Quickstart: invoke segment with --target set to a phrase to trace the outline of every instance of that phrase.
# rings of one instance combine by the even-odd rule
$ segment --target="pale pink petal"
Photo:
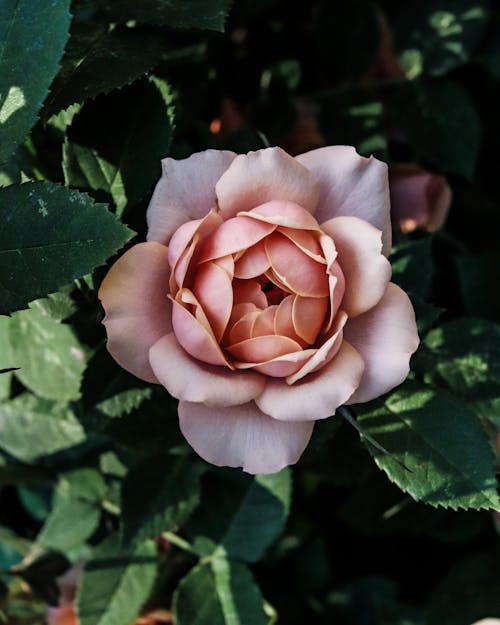
[[[209,364],[230,366],[229,365],[220,348],[212,332],[179,303],[173,300],[172,321],[173,328],[178,341],[187,352],[196,359]]]
[[[341,306],[351,318],[367,311],[377,304],[385,293],[391,274],[391,265],[385,256],[381,252],[381,232],[367,222],[355,217],[337,217],[322,224],[322,228],[334,241],[338,254],[338,260],[345,278],[345,291]]]
[[[364,368],[363,360],[359,353],[347,342],[343,341],[339,351],[334,358],[319,371],[290,386],[283,380],[275,379],[269,380],[262,394],[254,400],[262,411],[276,419],[286,421],[298,421],[323,419],[334,414],[337,407],[345,403],[359,384]]]
[[[323,263],[327,263],[324,257],[322,248],[318,240],[318,234],[310,231],[293,228],[281,227],[281,226],[276,230],[295,243],[303,252],[318,262]]]
[[[233,280],[235,269],[235,265],[234,261],[233,256],[229,255],[220,258],[214,259],[212,262],[222,268],[226,273],[231,281]]]
[[[310,358],[295,372],[287,377],[287,384],[293,384],[307,375],[318,371],[326,365],[336,354],[339,350],[343,339],[343,328],[347,320],[347,314],[343,311],[339,311],[335,319],[335,323],[323,342],[318,349],[313,350]]]
[[[267,299],[265,294],[262,290],[260,283],[256,280],[241,280],[235,279],[233,282],[233,297],[234,305],[241,303],[254,303],[258,308],[263,309],[267,306]]]
[[[298,461],[310,438],[313,427],[313,422],[286,423],[275,420],[260,411],[253,402],[226,408],[211,408],[200,403],[180,402],[179,407],[180,428],[187,441],[202,458],[217,466],[242,467],[244,471],[253,474],[268,474],[278,472],[283,468]]]
[[[271,336],[264,336],[256,337],[227,346],[227,351],[238,360],[250,363],[262,363],[283,355],[298,351],[303,351],[301,347],[298,343],[287,337],[270,335]]]
[[[204,364],[188,355],[178,342],[174,334],[171,333],[157,341],[150,351],[150,363],[159,381],[168,391],[172,396],[180,400],[203,403],[209,406],[232,406],[242,404],[252,400],[261,393],[265,385],[265,378],[259,374],[251,371],[246,372],[230,371],[226,368]]]
[[[233,301],[233,293],[231,281],[225,270],[212,262],[207,262],[198,267],[195,276],[192,291],[200,303],[206,315],[215,337],[216,341],[220,342],[223,336],[232,311]]]
[[[252,336],[254,337],[258,336],[271,335],[275,333],[275,327],[274,322],[276,313],[278,309],[278,305],[273,305],[268,307],[259,313],[252,328]]]
[[[199,262],[203,262],[216,258],[228,255],[249,248],[261,240],[273,231],[277,226],[270,224],[247,217],[236,217],[226,221],[206,239],[201,250]]]
[[[248,211],[239,211],[237,216],[247,216],[263,222],[280,226],[297,229],[311,230],[315,230],[319,231],[319,225],[315,218],[306,210],[296,203],[292,202],[276,200],[272,200],[254,208]]]
[[[320,181],[320,195],[316,217],[320,224],[325,221],[338,216],[356,216],[369,222],[383,232],[382,238],[384,254],[389,255],[391,245],[390,204],[387,165],[373,157],[367,158],[360,156],[351,146],[331,146],[314,150],[297,156],[296,160],[313,172]]]
[[[204,239],[214,230],[223,223],[221,217],[211,209],[203,218],[186,222],[177,229],[170,239],[168,251],[168,258],[171,269],[173,269],[186,249],[191,243],[195,234],[199,234],[199,240]]]
[[[280,148],[272,147],[236,157],[230,166],[217,183],[216,190],[220,212],[224,220],[235,216],[238,212],[250,210],[266,202],[273,200],[278,200],[294,202],[313,214],[317,205],[318,195],[318,182],[315,176]]]
[[[261,241],[247,250],[235,263],[235,277],[243,279],[248,279],[260,276],[266,272],[270,267],[270,263],[266,253],[263,241]]]
[[[293,325],[297,335],[310,345],[314,343],[321,329],[325,322],[325,317],[328,307],[328,298],[311,298],[295,296],[293,304],[292,315]]]
[[[265,246],[272,268],[277,276],[289,289],[298,294],[307,297],[324,297],[329,294],[328,279],[324,265],[315,261],[305,254],[296,246],[291,243],[285,236],[278,233],[274,233],[265,239]]]
[[[216,206],[215,184],[228,168],[236,155],[229,151],[208,150],[203,152],[193,154],[188,159],[178,160],[167,158],[162,161],[163,174],[156,187],[147,211],[148,233],[148,241],[158,241],[164,243],[168,243],[172,235],[180,226],[188,221],[201,218]]]
[[[329,289],[330,311],[329,315],[326,319],[325,325],[323,329],[323,333],[328,333],[337,314],[343,299],[345,290],[345,280],[344,275],[337,261],[335,261],[330,267],[328,272],[329,274],[328,279]]]
[[[167,297],[168,291],[169,268],[166,247],[155,242],[137,244],[128,250],[111,268],[100,287],[98,295],[106,312],[104,320],[108,338],[107,348],[115,360],[125,369],[140,378],[149,382],[157,381],[149,363],[148,355],[150,347],[162,336],[171,332],[171,304]]]
[[[359,387],[350,399],[349,403],[365,402],[380,396],[401,383],[408,376],[410,356],[417,350],[419,342],[414,312],[408,296],[395,284],[389,283],[386,293],[376,307],[360,316],[349,320],[344,329],[344,336],[362,356],[365,363],[365,371]]]

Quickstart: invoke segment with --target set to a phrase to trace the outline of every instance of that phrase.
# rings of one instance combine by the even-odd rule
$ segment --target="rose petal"
[[[360,156],[351,146],[331,146],[314,150],[297,156],[296,160],[313,172],[320,181],[320,195],[316,217],[319,223],[338,216],[356,216],[369,222],[383,232],[383,250],[386,255],[390,252],[391,244],[390,205],[387,165],[373,157],[367,158]]]
[[[103,281],[98,294],[106,313],[104,321],[108,337],[107,348],[115,360],[125,369],[140,378],[149,382],[157,381],[149,363],[148,355],[150,347],[162,336],[171,332],[171,304],[167,298],[169,269],[166,247],[156,242],[138,244],[128,250],[112,267]]]
[[[239,258],[235,264],[235,277],[243,279],[248,279],[260,276],[266,272],[269,268],[270,264],[264,245],[263,241],[262,241],[251,247]]]
[[[292,294],[284,298],[280,303],[274,317],[274,334],[287,337],[299,343],[303,348],[306,344],[297,333],[293,321],[293,304],[296,296]]]
[[[173,397],[181,400],[204,403],[208,406],[231,406],[243,404],[259,396],[265,385],[265,378],[259,374],[251,371],[246,372],[230,371],[224,368],[204,364],[190,357],[179,344],[174,334],[171,333],[157,341],[150,351],[150,363],[159,381]]]
[[[216,341],[220,342],[223,336],[229,320],[233,305],[233,293],[231,280],[225,270],[212,262],[207,262],[198,267],[195,277],[192,291],[200,303],[206,315],[215,337]]]
[[[293,375],[302,368],[304,363],[318,350],[314,349],[303,350],[303,351],[285,354],[259,364],[242,362],[238,361],[232,361],[236,369],[251,369],[264,375],[271,377],[285,377]]]
[[[234,305],[241,303],[254,303],[258,308],[263,309],[267,306],[267,299],[265,294],[262,290],[260,283],[256,280],[239,280],[235,279],[233,282],[233,297]]]
[[[252,330],[252,337],[260,336],[271,335],[275,333],[275,327],[274,322],[276,313],[278,309],[277,305],[268,306],[268,307],[259,313],[255,320]]]
[[[302,350],[301,346],[298,343],[287,337],[270,335],[271,336],[259,336],[227,346],[227,351],[233,355],[237,360],[255,364],[262,363],[283,355]]]
[[[217,466],[242,467],[244,471],[253,474],[268,474],[277,472],[286,466],[297,462],[309,441],[314,423],[283,423],[269,417],[258,409],[254,402],[226,408],[211,408],[200,403],[179,402],[180,428],[187,441],[202,458]]]
[[[252,246],[260,241],[274,230],[276,226],[247,217],[236,217],[226,221],[205,240],[200,255],[199,262],[203,262],[244,250]]]
[[[246,302],[242,303],[234,304],[228,324],[228,328],[230,328],[248,313],[253,311],[260,312],[260,308],[257,308],[254,303]]]
[[[216,365],[225,365],[232,368],[227,361],[220,348],[212,332],[178,302],[173,300],[172,321],[173,328],[178,341],[181,345],[190,355],[199,360],[206,363]]]
[[[263,393],[254,400],[261,410],[276,419],[284,421],[298,421],[323,419],[334,414],[336,408],[346,402],[357,387],[361,378],[364,366],[362,357],[349,343],[343,341],[339,351],[334,358],[319,371],[290,386],[283,380],[273,379],[268,381]]]
[[[329,295],[328,280],[324,265],[316,262],[302,252],[283,235],[276,232],[265,238],[265,246],[271,265],[278,278],[294,292],[305,297],[324,297]]]
[[[312,258],[317,262],[322,263],[326,263],[321,246],[317,238],[317,234],[310,231],[284,227],[280,226],[276,230],[285,236],[290,240],[304,253]]]
[[[237,156],[230,166],[217,183],[216,190],[220,212],[224,220],[235,216],[238,212],[250,210],[266,202],[273,200],[281,200],[294,202],[313,214],[316,207],[318,196],[318,183],[314,175],[301,165],[294,159],[279,148],[273,147]]]
[[[193,154],[188,159],[178,160],[167,158],[162,161],[163,174],[156,187],[147,211],[148,233],[148,241],[158,241],[166,244],[173,234],[180,226],[188,221],[201,218],[216,206],[215,186],[217,181],[228,168],[236,155],[230,151],[208,150]]]
[[[262,222],[295,229],[312,230],[319,230],[319,225],[315,218],[306,210],[296,203],[292,202],[273,200],[256,207],[248,211],[239,211],[237,216],[243,216],[250,217]]]
[[[222,218],[212,210],[201,219],[189,221],[179,227],[171,237],[168,250],[168,256],[170,267],[174,269],[182,254],[191,243],[195,235],[199,234],[199,240],[202,240],[223,223]]]
[[[329,302],[327,298],[312,298],[302,297],[297,295],[294,299],[292,313],[292,319],[296,334],[310,345],[314,343],[321,329],[324,324]]]
[[[376,307],[360,316],[348,320],[344,330],[344,336],[362,356],[365,363],[365,370],[359,387],[350,399],[349,403],[366,402],[383,394],[401,383],[408,376],[410,356],[417,350],[419,341],[413,308],[407,295],[395,284],[389,283],[386,293]]]
[[[255,310],[246,314],[233,325],[229,332],[227,344],[237,343],[252,338],[252,333],[255,322],[261,311]]]
[[[391,274],[391,266],[386,257],[381,254],[381,232],[367,222],[355,217],[337,217],[322,224],[322,228],[334,241],[338,254],[338,260],[345,278],[345,291],[341,306],[351,318],[367,311],[377,304],[385,293]]]

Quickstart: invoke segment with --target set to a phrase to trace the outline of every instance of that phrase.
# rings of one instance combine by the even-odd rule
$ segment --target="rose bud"
[[[392,218],[395,226],[404,233],[408,233],[418,229],[423,229],[429,232],[434,232],[442,227],[447,217],[452,199],[452,192],[445,178],[439,175],[431,173],[410,164],[398,164],[390,168],[390,186]]]
[[[98,292],[106,313],[104,321],[110,353],[121,366],[145,381],[162,384],[179,402],[180,428],[189,443],[202,458],[218,466],[242,467],[248,473],[273,473],[297,461],[307,445],[316,420],[327,418],[342,404],[370,401],[401,383],[408,374],[410,357],[419,345],[415,317],[408,295],[390,281],[391,267],[386,257],[391,247],[390,205],[387,166],[376,159],[360,157],[351,146],[332,146],[311,151],[294,158],[277,147],[239,155],[226,151],[209,150],[178,161],[167,157],[163,162],[163,173],[149,205],[147,242],[134,245],[112,266]]]

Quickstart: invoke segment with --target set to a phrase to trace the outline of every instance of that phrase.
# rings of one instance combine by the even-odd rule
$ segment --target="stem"
[[[194,549],[189,542],[176,534],[172,532],[168,531],[161,534],[163,538],[164,538],[181,549],[195,555],[198,555]]]

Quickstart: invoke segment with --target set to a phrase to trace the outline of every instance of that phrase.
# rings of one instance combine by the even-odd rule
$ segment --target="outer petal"
[[[157,341],[150,351],[150,363],[158,379],[171,395],[182,400],[222,407],[238,405],[249,402],[261,393],[265,385],[265,378],[259,374],[251,371],[231,371],[221,367],[206,365],[190,357],[179,344],[174,334],[170,333]]]
[[[322,224],[322,228],[334,241],[338,254],[338,260],[345,278],[345,290],[342,302],[342,308],[351,316],[356,316],[373,308],[380,300],[385,292],[391,276],[391,266],[386,257],[381,254],[381,232],[366,221],[353,217],[337,217]]]
[[[365,370],[359,387],[351,397],[349,403],[365,402],[380,396],[404,381],[408,374],[410,357],[417,349],[419,341],[413,308],[407,295],[395,284],[389,283],[386,293],[376,307],[366,313],[348,321],[344,329],[344,336],[361,354],[365,363]]]
[[[356,216],[369,222],[383,232],[382,240],[384,254],[388,255],[391,246],[390,202],[387,165],[373,157],[367,158],[360,156],[351,146],[331,146],[314,150],[297,156],[296,160],[313,172],[320,181],[320,195],[316,217],[319,223],[338,216]]]
[[[138,244],[128,250],[112,267],[103,281],[98,294],[106,313],[104,321],[108,337],[107,348],[115,360],[125,369],[140,378],[149,382],[158,382],[150,366],[148,355],[150,347],[162,336],[172,331],[171,318],[171,304],[167,297],[168,290],[169,268],[166,247],[156,242]]]
[[[309,422],[286,423],[275,420],[265,414],[252,402],[239,406],[215,409],[199,403],[179,402],[180,429],[189,443],[202,458],[217,466],[242,467],[244,471],[253,474],[268,474],[277,472],[286,466],[297,462],[305,448],[312,433],[313,423]]]
[[[237,156],[231,165],[216,184],[216,191],[221,215],[225,219],[235,216],[239,211],[248,211],[266,202],[273,200],[283,200],[297,203],[309,212],[314,213],[318,198],[318,182],[315,176],[280,148],[273,147]]]
[[[216,206],[215,186],[217,181],[227,169],[236,156],[233,152],[213,150],[208,150],[203,152],[195,153],[186,159],[178,160],[167,158],[162,161],[163,174],[156,187],[147,211],[148,233],[148,241],[158,241],[166,244],[179,226],[188,221],[201,218]]]
[[[325,418],[334,414],[336,408],[347,401],[359,384],[364,368],[363,360],[359,353],[347,342],[343,341],[339,351],[333,359],[319,371],[290,386],[283,380],[277,379],[269,380],[264,391],[255,401],[261,410],[278,420],[291,421],[317,420]]]

